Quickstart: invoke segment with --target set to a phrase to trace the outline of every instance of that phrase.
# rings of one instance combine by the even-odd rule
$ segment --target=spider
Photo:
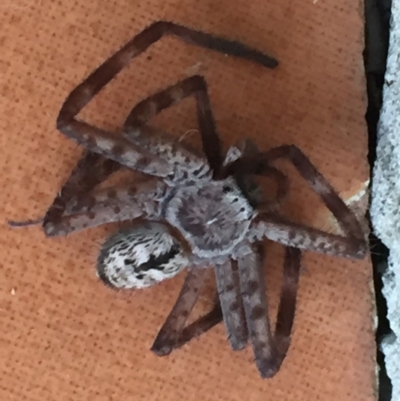
[[[239,42],[218,37],[167,21],[157,21],[145,28],[104,62],[70,93],[62,106],[57,119],[57,130],[85,148],[83,155],[41,222],[46,236],[53,237],[112,222],[138,220],[127,229],[119,231],[105,241],[97,260],[97,275],[107,284],[117,289],[145,288],[172,277],[188,266],[186,278],[176,302],[152,346],[152,351],[159,355],[166,355],[223,320],[231,348],[238,351],[251,342],[257,368],[262,379],[273,377],[279,370],[288,350],[294,317],[302,251],[311,251],[349,258],[364,258],[367,253],[366,237],[357,218],[302,151],[294,145],[284,145],[262,152],[248,140],[231,147],[224,158],[220,138],[217,134],[206,82],[203,76],[193,75],[142,100],[130,112],[119,136],[75,118],[81,109],[132,60],[165,35],[173,35],[187,43],[253,62],[267,68],[276,68],[277,60]],[[281,215],[279,209],[288,191],[287,177],[273,165],[277,159],[285,159],[292,163],[337,219],[344,235],[332,234],[293,222]],[[161,111],[189,96],[195,96],[199,128],[203,153],[151,125],[147,122]],[[270,327],[263,270],[263,243],[267,239],[282,244],[285,248],[284,272],[275,332]],[[185,327],[189,315],[198,299],[209,265],[214,269],[218,293],[214,309],[190,325]],[[140,172],[150,177],[142,184],[130,181],[127,185],[100,189],[95,188],[122,167]],[[258,175],[269,175],[277,182],[278,189],[275,201],[266,201],[252,178]],[[32,224],[31,222],[9,222],[13,226]]]

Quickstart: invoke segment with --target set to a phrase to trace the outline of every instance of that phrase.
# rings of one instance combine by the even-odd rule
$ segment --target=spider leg
[[[42,224],[43,222],[43,218],[39,218],[37,219],[17,220],[7,220],[7,223],[9,226],[14,228],[25,227]]]
[[[212,310],[198,319],[194,322],[187,326],[182,332],[182,333],[174,347],[175,348],[179,348],[193,339],[200,336],[208,331],[215,326],[222,322],[223,320],[222,312],[220,303],[217,301]]]
[[[275,364],[278,356],[270,326],[268,315],[268,310],[265,281],[264,279],[259,256],[256,252],[254,252],[238,259],[238,265],[240,281],[240,286],[250,340],[253,348],[257,366],[262,377],[271,377],[275,371]]]
[[[142,135],[153,128],[139,129],[140,125],[163,109],[172,105],[173,101],[178,101],[177,94],[182,93],[184,97],[194,94],[198,105],[198,114],[200,129],[204,150],[212,169],[218,170],[222,163],[222,155],[221,142],[215,130],[215,124],[204,78],[194,76],[155,94],[136,105],[130,113],[124,125],[124,132],[130,133],[134,129],[139,130]],[[53,225],[58,222],[60,223],[60,233],[67,233],[71,229],[80,229],[87,226],[87,219],[80,216],[70,216],[62,222],[59,222],[64,212],[66,205],[72,198],[81,196],[88,192],[121,167],[119,163],[94,153],[86,151],[48,210],[43,220],[43,226],[45,230],[48,224]],[[159,136],[145,136],[134,141],[138,146],[143,146],[152,153],[158,153],[162,147],[166,148],[166,141]],[[105,219],[104,213],[98,213],[98,219],[93,219],[92,223],[98,225]],[[37,224],[38,222],[27,221],[25,222],[9,222],[14,226]],[[192,154],[183,148],[178,153],[192,159]],[[178,146],[177,141],[171,141],[175,154]]]
[[[183,331],[179,340],[173,348],[177,348],[196,337],[204,333],[222,320],[224,315],[224,322],[232,348],[237,350],[243,348],[247,342],[247,328],[242,301],[237,280],[237,271],[232,269],[232,265],[229,261],[227,265],[217,266],[215,270],[218,292],[218,300],[213,310],[194,322]],[[273,207],[278,208],[286,195],[288,191],[288,181],[286,176],[274,167],[270,166],[264,174],[273,176],[276,180],[278,185],[278,189],[276,199],[268,204],[269,208]],[[247,154],[254,154],[257,150],[256,145],[247,140],[230,149],[227,154],[225,164],[241,157]],[[248,189],[251,187],[258,188],[249,176],[241,176],[237,175],[236,178]],[[264,260],[262,249],[260,247],[259,254],[261,259]],[[253,197],[250,189],[249,198]],[[262,202],[261,205],[265,206],[267,202]]]
[[[278,210],[282,205],[284,201],[287,197],[290,189],[289,180],[287,176],[277,168],[271,165],[265,167],[263,175],[270,177],[274,179],[277,185],[277,189],[275,199],[271,200],[262,200],[257,204],[257,208],[263,210]],[[247,139],[245,143],[245,149],[243,153],[246,157],[256,156],[260,153],[258,147],[254,141]],[[249,175],[245,178],[250,181]]]
[[[57,119],[57,127],[60,132],[95,153],[101,154],[122,164],[139,171],[160,177],[164,177],[171,173],[170,166],[161,159],[153,155],[140,152],[126,138],[116,137],[110,133],[78,120],[76,116],[101,89],[106,85],[125,67],[136,57],[143,53],[149,47],[165,35],[173,35],[188,43],[229,55],[255,62],[269,68],[274,68],[278,64],[276,60],[239,42],[224,39],[170,22],[158,21],[144,29],[104,62],[70,93],[62,106]]]
[[[279,369],[285,357],[290,344],[290,339],[295,313],[297,291],[300,271],[301,252],[297,249],[286,247],[284,266],[283,282],[281,292],[275,332],[275,336],[272,334],[268,314],[268,306],[265,283],[260,255],[257,251],[238,259],[240,285],[248,329],[257,367],[263,378],[271,378]]]
[[[167,351],[162,352],[154,351],[160,355],[164,355],[170,353],[173,348],[178,348],[192,339],[199,336],[218,324],[223,320],[223,310],[225,310],[225,324],[231,344],[233,349],[240,349],[247,343],[247,329],[241,297],[238,292],[237,279],[235,276],[237,272],[233,270],[230,262],[228,266],[220,267],[215,269],[217,281],[218,293],[217,301],[213,309],[208,313],[194,322],[183,330],[178,340],[174,339],[176,345],[172,345],[173,341],[170,341]],[[277,180],[278,186],[277,198],[272,203],[278,208],[280,204],[286,196],[288,191],[288,181],[286,176],[273,166],[265,174],[270,174]],[[228,151],[225,164],[241,157],[245,154],[249,154],[251,150],[253,151],[257,150],[256,145],[246,141],[232,148]],[[251,184],[250,176],[240,177],[240,180],[247,186]],[[264,260],[262,249],[259,249],[259,257]],[[159,348],[164,344],[155,343],[154,348]],[[223,305],[221,308],[221,301]]]
[[[174,306],[159,332],[151,348],[154,353],[159,356],[164,356],[169,354],[176,346],[182,334],[186,322],[189,315],[198,299],[199,295],[204,283],[206,274],[206,269],[198,268],[188,270],[186,278]]]
[[[256,208],[260,213],[269,212],[278,212],[289,193],[289,181],[287,176],[278,169],[273,166],[268,166],[263,173],[263,176],[269,177],[273,179],[277,185],[277,189],[274,197],[270,199],[265,198],[260,191],[260,187],[257,183],[250,179],[249,175],[244,175],[240,173],[234,175],[237,183],[248,200],[252,207]]]
[[[243,260],[242,268],[245,282],[244,289],[258,293],[247,295],[247,301],[255,303],[250,305],[247,302],[247,309],[250,313],[249,319],[254,319],[260,302],[262,307],[267,312],[259,317],[263,322],[251,320],[249,324],[251,328],[252,342],[257,363],[263,377],[272,377],[279,369],[286,355],[290,345],[291,335],[295,314],[297,293],[300,273],[301,257],[301,251],[295,248],[285,247],[285,255],[282,285],[274,337],[271,333],[267,311],[267,305],[262,306],[262,300],[266,298],[262,284],[260,289],[252,281],[248,282],[247,275],[248,270],[256,268],[262,271],[262,262],[265,257],[259,248],[255,258],[256,266]],[[185,328],[173,348],[178,348],[203,334],[224,320],[220,302],[217,296],[217,301],[211,311],[201,317]],[[273,356],[269,359],[265,359],[264,343],[268,348],[266,353]],[[261,272],[259,284],[265,281]],[[248,323],[244,320],[243,325]]]
[[[290,189],[288,177],[276,167],[266,164],[263,167],[262,175],[273,179],[277,185],[277,190],[274,199],[265,199],[260,191],[260,187],[252,178],[250,174],[244,174],[233,165],[233,169],[230,165],[235,161],[245,156],[246,159],[258,156],[260,152],[256,143],[249,139],[239,140],[236,145],[229,149],[224,161],[222,168],[217,175],[217,178],[225,178],[228,167],[230,175],[234,176],[239,186],[251,205],[261,211],[278,211],[287,197]]]
[[[153,219],[157,219],[159,205],[157,199],[163,189],[163,184],[155,180],[152,180],[139,185],[131,185],[124,187],[116,187],[106,188],[92,192],[80,198],[72,198],[69,204],[65,205],[65,213],[58,220],[48,221],[45,227],[45,234],[52,237],[65,235],[85,229],[95,227],[107,223],[124,221],[134,219],[144,215],[148,218]]]
[[[123,137],[118,137],[105,130],[100,129],[78,120],[72,119],[70,123],[58,126],[59,131],[83,146],[91,152],[102,155],[109,159],[113,160],[131,169],[139,171],[143,173],[159,177],[165,177],[173,173],[172,167],[163,159],[135,147],[130,141]]]
[[[285,219],[285,218],[276,214],[268,213],[264,213],[255,221],[250,230],[250,238],[257,241],[261,238],[267,238],[275,242],[288,246],[329,255],[347,258],[362,259],[366,256],[368,250],[366,241],[349,236],[343,236],[329,233]]]
[[[112,174],[121,168],[120,164],[112,160],[106,159],[100,155],[91,152],[85,151],[76,166],[56,197],[44,217],[43,222],[43,227],[46,231],[46,225],[49,223],[53,224],[59,221],[64,213],[69,202],[74,198],[83,196],[88,193],[99,184],[104,181]]]
[[[169,165],[168,179],[170,180],[181,181],[192,175],[199,179],[210,175],[210,167],[204,157],[197,155],[195,150],[189,149],[181,144],[178,140],[158,129],[149,125],[144,125],[134,128],[126,128],[124,132],[124,136],[133,143],[134,146],[145,151],[153,155]],[[140,146],[135,138],[140,131]]]
[[[225,326],[231,346],[234,350],[240,350],[246,345],[248,337],[247,328],[244,315],[244,311],[237,279],[237,271],[233,268],[231,260],[222,265],[215,266],[215,270],[218,292]],[[264,202],[256,192],[260,189],[253,181],[249,175],[234,174],[236,180],[250,202],[255,207],[263,207],[268,209],[278,208],[286,195],[288,191],[288,181],[286,176],[277,169],[271,166],[264,170],[264,175],[271,175],[278,180],[278,189],[276,199],[272,202]],[[231,148],[231,152],[228,152],[226,160],[243,157],[244,155],[251,156],[258,153],[257,145],[250,140],[244,140],[237,144],[236,149]]]
[[[285,256],[283,274],[283,281],[280,296],[280,300],[277,317],[275,332],[275,341],[279,355],[279,363],[277,367],[278,370],[285,357],[290,345],[292,328],[295,316],[296,305],[298,286],[300,274],[301,260],[302,255],[299,249],[289,247],[285,247]]]
[[[296,223],[290,221],[276,214],[270,213],[263,213],[253,224],[251,229],[253,238],[259,240],[266,237],[271,240],[288,246],[339,256],[351,258],[364,258],[368,249],[366,238],[362,228],[355,215],[339,196],[328,182],[304,154],[294,145],[285,145],[260,154],[256,157],[248,158],[244,157],[234,162],[225,169],[225,174],[231,171],[240,171],[244,174],[259,174],[274,161],[280,158],[285,158],[292,162],[304,179],[308,182],[337,220],[345,235],[338,235],[329,233]]]
[[[42,224],[45,231],[47,223],[55,223],[59,221],[63,215],[69,202],[74,198],[81,197],[85,195],[119,169],[121,165],[112,160],[106,159],[100,155],[86,151],[85,150],[84,152],[51,205],[43,217],[36,220],[30,220],[18,222],[8,222],[13,226],[23,226],[37,224]]]
[[[163,109],[170,106],[176,101],[182,100],[175,98],[182,92],[183,96],[195,95],[198,107],[198,114],[200,129],[204,150],[211,168],[216,170],[220,168],[222,156],[221,142],[215,130],[215,124],[204,78],[195,76],[187,79],[177,84],[155,94],[136,105],[130,113],[124,125],[124,132],[130,133],[134,128],[139,129],[140,125]],[[43,220],[43,226],[45,230],[47,225],[59,222],[69,200],[73,197],[78,197],[88,192],[122,167],[118,162],[106,158],[98,154],[86,151],[48,210]],[[156,153],[167,144],[163,140],[158,141],[152,136],[146,136],[142,140],[134,141],[138,146],[143,146],[152,153]],[[87,220],[77,216],[70,216],[61,223],[68,224],[59,232],[68,233],[67,226],[70,230],[78,222],[77,229],[84,228],[87,224]],[[25,221],[27,222],[11,222],[13,226],[33,224],[38,222]],[[103,213],[98,213],[99,221],[96,225],[101,224],[105,217]],[[179,153],[191,158],[191,154],[183,148]],[[174,148],[178,147],[177,141],[172,142]],[[143,128],[140,132],[144,134]]]
[[[124,129],[125,136],[138,146],[142,146],[151,152],[158,154],[163,151],[164,155],[172,150],[178,153],[177,157],[181,159],[179,153],[185,155],[187,152],[183,146],[177,143],[176,139],[150,135],[143,125],[150,119],[155,116],[163,110],[170,107],[188,97],[193,95],[196,101],[199,130],[202,141],[203,151],[212,170],[219,171],[223,161],[222,154],[222,147],[220,139],[217,134],[206,82],[204,77],[196,75],[187,78],[165,89],[158,92],[143,100],[133,108],[125,122]]]
[[[217,286],[219,297],[224,323],[232,349],[239,350],[246,346],[248,337],[247,328],[245,321],[243,306],[241,299],[240,290],[236,269],[233,269],[232,262],[229,260],[222,264],[217,265],[214,269],[216,277]]]

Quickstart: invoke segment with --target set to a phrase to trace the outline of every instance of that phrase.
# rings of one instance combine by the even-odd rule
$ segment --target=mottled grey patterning
[[[189,261],[185,256],[178,241],[170,235],[166,227],[160,224],[151,222],[138,225],[126,230],[122,230],[111,236],[103,245],[97,263],[97,271],[100,278],[106,283],[113,287],[126,289],[137,288],[143,288],[151,286],[161,281],[172,277],[188,266]]]
[[[142,218],[142,222],[132,224],[131,228],[111,236],[103,245],[97,264],[98,276],[114,288],[143,288],[172,277],[188,266],[188,273],[177,300],[151,348],[158,355],[165,355],[223,320],[231,347],[238,351],[249,341],[253,347],[257,368],[263,378],[272,377],[279,369],[289,347],[295,311],[302,249],[346,257],[363,258],[367,252],[367,241],[359,223],[352,212],[304,154],[295,146],[281,146],[262,153],[249,141],[231,148],[224,159],[221,142],[216,130],[206,80],[201,76],[191,76],[144,99],[132,109],[119,133],[111,133],[78,119],[77,115],[124,67],[165,35],[172,35],[187,43],[258,64],[260,80],[265,68],[275,68],[279,64],[276,60],[239,42],[218,37],[166,21],[158,21],[141,31],[95,70],[71,92],[63,104],[57,119],[57,127],[60,132],[85,148],[85,152],[42,220],[44,233],[48,236],[64,235],[101,224]],[[338,220],[345,235],[325,233],[290,221],[279,214],[280,206],[289,192],[288,178],[272,164],[281,157],[291,162]],[[190,96],[195,98],[203,152],[191,149],[170,135],[149,125],[149,120],[162,111]],[[268,308],[262,265],[261,245],[265,238],[285,245],[285,257],[282,288],[275,332],[270,327]],[[212,311],[185,328],[187,320],[201,292],[208,266],[214,268],[218,291],[217,301]],[[139,186],[132,181],[126,187],[95,188],[122,167],[138,171],[152,177]],[[268,202],[252,179],[253,175],[269,175],[278,183],[278,190],[274,200]],[[14,227],[25,224],[13,222]]]

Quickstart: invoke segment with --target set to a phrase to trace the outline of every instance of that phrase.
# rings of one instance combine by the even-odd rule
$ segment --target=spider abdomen
[[[189,186],[178,188],[174,196],[169,202],[166,208],[165,217],[170,224],[179,230],[190,246],[194,255],[203,258],[212,258],[227,255],[244,239],[254,213],[253,209],[232,178],[221,181],[207,180],[195,183]]]
[[[97,264],[97,274],[109,286],[120,289],[145,288],[172,277],[177,274],[188,265],[188,261],[183,252],[180,243],[172,236],[164,225],[157,223],[151,222],[134,226],[127,230],[118,232],[107,239],[101,249]]]

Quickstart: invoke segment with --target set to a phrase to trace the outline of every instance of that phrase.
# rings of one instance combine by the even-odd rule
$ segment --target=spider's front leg
[[[96,190],[78,198],[66,205],[65,214],[56,220],[51,220],[46,223],[45,230],[46,235],[52,237],[65,235],[85,229],[95,227],[106,223],[119,222],[135,219],[139,217],[144,217],[148,219],[159,219],[160,209],[160,200],[167,189],[164,183],[157,180],[151,180],[141,184],[131,184],[127,186],[116,187],[112,187]]]
[[[178,162],[182,168],[194,170],[198,170],[204,163],[202,159],[197,160],[193,151],[189,151],[174,138],[146,124],[151,119],[163,110],[176,104],[190,96],[194,96],[196,101],[199,130],[202,142],[203,150],[211,170],[218,172],[222,164],[222,147],[220,139],[217,133],[205,79],[201,76],[192,76],[158,92],[143,100],[134,107],[125,121],[123,131],[124,135],[136,145],[162,157],[166,159],[171,163]]]
[[[45,232],[49,231],[49,227],[59,224],[69,203],[74,199],[79,199],[86,195],[98,185],[107,179],[110,175],[119,170],[120,164],[112,160],[106,159],[100,155],[91,152],[85,151],[83,155],[79,160],[76,166],[73,170],[70,176],[64,184],[43,218],[43,228]]]
[[[176,181],[195,175],[197,179],[210,174],[210,168],[214,175],[218,173],[222,164],[222,149],[221,142],[216,130],[205,79],[199,76],[192,76],[152,95],[139,103],[132,109],[123,126],[123,135],[137,147],[164,160],[171,166],[175,166],[173,177]],[[199,130],[202,142],[203,149],[207,162],[194,150],[182,145],[175,137],[145,123],[163,110],[191,95],[195,97],[197,106]]]
[[[71,92],[61,108],[57,121],[57,127],[63,134],[81,144],[91,151],[101,154],[122,164],[139,171],[160,177],[164,177],[172,173],[171,168],[164,160],[133,146],[126,138],[116,137],[105,131],[77,119],[77,115],[102,88],[106,85],[125,67],[136,57],[143,53],[154,43],[166,35],[173,35],[188,43],[218,52],[258,63],[268,68],[273,68],[277,66],[276,60],[239,42],[229,40],[198,31],[171,22],[159,21],[154,23],[135,36],[124,46],[102,64]],[[198,101],[198,110],[200,127],[205,139],[214,141],[213,145],[203,140],[203,145],[212,168],[218,165],[220,158],[216,141],[211,110],[208,106],[208,97],[200,77],[193,77],[166,91],[163,95],[159,94],[150,101],[143,102],[137,107],[142,107],[142,113],[139,119],[146,120],[160,110],[188,96],[189,92],[194,93]],[[138,114],[136,109],[128,119],[126,127],[136,125]],[[135,140],[139,141],[136,129],[136,135],[128,133]],[[149,107],[154,107],[158,110],[150,110]],[[149,112],[149,116],[144,115]]]
[[[143,125],[145,121],[160,112],[163,108],[170,107],[173,103],[181,100],[185,97],[194,94],[198,105],[198,116],[201,136],[204,150],[210,166],[214,171],[219,171],[221,164],[221,143],[216,131],[205,81],[202,77],[194,76],[155,94],[141,102],[133,108],[125,122],[123,130],[127,137],[146,152],[166,158],[169,163],[172,157],[195,163],[194,169],[204,166],[204,160],[195,158],[193,154],[182,147],[174,139],[160,136],[155,128]],[[88,193],[112,174],[121,168],[121,164],[96,153],[86,151],[48,210],[43,220],[43,227],[47,235],[54,235],[56,226],[57,233],[65,233],[122,219],[129,219],[138,215],[134,206],[132,210],[121,210],[118,216],[109,213],[100,205],[96,206],[96,218],[91,220],[89,226],[85,216],[72,216],[67,212],[68,217],[61,220],[68,203],[73,199],[79,199],[85,196],[88,203]],[[116,204],[115,208],[127,209],[122,206]],[[178,94],[183,94],[180,99]],[[186,165],[181,162],[182,166]]]
[[[195,171],[200,167],[206,167],[203,159],[195,157],[193,153],[180,146],[174,139],[159,135],[158,130],[144,124],[149,119],[164,109],[181,100],[187,96],[194,95],[197,101],[199,126],[205,154],[209,162],[210,167],[217,173],[222,165],[221,156],[221,142],[216,132],[205,80],[201,77],[193,76],[153,95],[136,105],[131,111],[124,124],[123,133],[141,149],[154,155],[160,156],[170,163],[172,158],[177,158],[183,168],[190,168],[188,162],[195,163],[192,167]],[[67,212],[65,218],[61,218],[68,204],[73,199],[84,197],[81,203],[97,204],[96,195],[89,196],[88,192],[121,167],[120,163],[91,152],[86,152],[85,156],[81,159],[49,209],[44,219],[43,226],[47,235],[59,235],[110,222],[131,219],[138,216],[138,209],[133,203],[131,211],[126,203],[114,205],[114,210],[120,210],[118,214],[113,213],[102,205],[96,205],[96,210],[91,210],[89,215],[81,213],[84,211],[75,210],[74,216]],[[96,218],[89,218],[95,214]],[[123,197],[123,192],[118,195]],[[116,204],[116,198],[112,202]]]
[[[177,299],[171,311],[158,334],[151,348],[152,351],[159,356],[163,356],[167,355],[180,344],[180,339],[184,330],[184,327],[189,315],[197,301],[205,281],[206,269],[197,268],[189,270]],[[192,325],[192,331],[185,334],[189,342],[188,334],[195,335],[196,333]]]
[[[79,160],[68,178],[65,182],[49,208],[43,217],[34,221],[30,220],[17,222],[11,221],[8,223],[12,226],[24,226],[41,223],[45,233],[47,224],[53,225],[58,223],[64,214],[69,205],[74,199],[78,199],[85,196],[93,189],[121,167],[119,163],[105,158],[100,155],[91,152],[85,151]]]

